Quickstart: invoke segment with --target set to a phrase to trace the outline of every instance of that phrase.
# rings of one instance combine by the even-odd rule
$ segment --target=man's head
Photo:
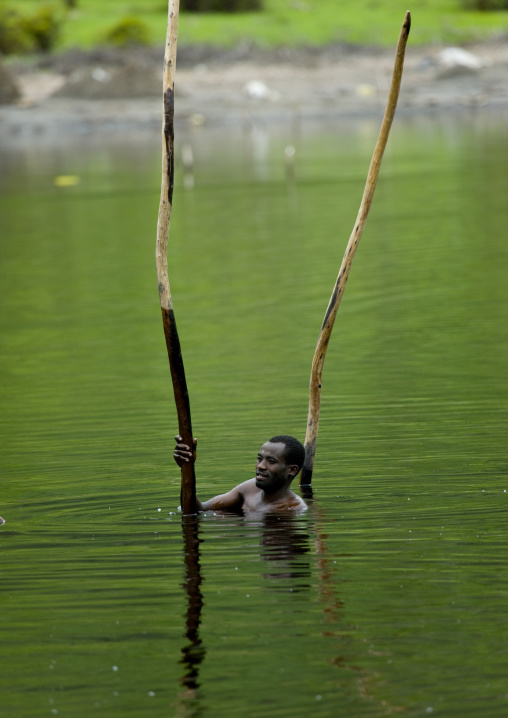
[[[284,456],[287,464],[294,464],[298,466],[298,471],[302,468],[305,457],[305,450],[302,444],[294,437],[286,435],[281,435],[270,438],[269,443],[281,443],[285,445]]]
[[[293,437],[283,435],[273,437],[261,447],[256,463],[256,485],[267,493],[273,493],[285,487],[289,488],[290,483],[299,472],[304,462],[305,450],[301,443]]]

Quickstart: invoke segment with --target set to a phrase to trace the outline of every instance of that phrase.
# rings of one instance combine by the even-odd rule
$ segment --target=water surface
[[[1,607],[0,684],[4,714],[26,718],[45,716],[345,716],[423,715],[500,717],[508,710],[506,518],[508,482],[506,453],[508,381],[506,369],[508,304],[506,221],[508,132],[500,122],[478,115],[462,120],[399,121],[394,127],[373,206],[339,313],[326,360],[313,498],[305,515],[285,520],[253,520],[209,514],[184,523],[178,511],[179,474],[172,460],[172,436],[177,432],[156,288],[154,249],[160,178],[159,137],[84,140],[80,146],[31,144],[1,152],[0,223],[2,497],[0,505]],[[197,473],[200,496],[206,498],[252,476],[257,448],[274,433],[304,437],[310,364],[322,318],[359,205],[377,126],[365,121],[354,126],[294,127],[284,131],[255,125],[227,135],[204,129],[180,134],[194,149],[194,188],[185,190],[183,167],[179,163],[170,240],[170,278],[188,378],[195,432],[199,439]],[[285,177],[284,147],[296,146],[294,178]],[[53,182],[58,175],[79,176],[79,185],[60,187]]]

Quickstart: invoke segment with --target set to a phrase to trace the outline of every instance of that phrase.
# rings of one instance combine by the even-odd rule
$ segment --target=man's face
[[[256,461],[256,486],[268,493],[273,493],[282,487],[289,477],[293,478],[298,471],[298,467],[286,464],[285,456],[286,444],[266,442],[261,448]]]

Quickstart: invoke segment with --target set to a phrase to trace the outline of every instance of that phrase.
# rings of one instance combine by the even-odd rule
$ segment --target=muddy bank
[[[229,126],[249,121],[262,120],[267,123],[281,123],[290,121],[379,116],[384,109],[392,72],[394,51],[338,45],[325,48],[281,49],[267,51],[246,47],[223,51],[204,47],[179,49],[176,83],[175,122],[179,124]],[[7,67],[20,93],[14,104],[0,106],[0,142],[31,136],[48,136],[129,130],[159,130],[161,103],[162,47],[127,51],[99,48],[89,52],[75,50],[56,56],[33,58],[29,61],[10,62]],[[502,112],[508,111],[508,40],[504,38],[484,44],[468,47],[466,54],[450,53],[447,62],[442,47],[408,48],[398,113],[468,112],[483,110]]]

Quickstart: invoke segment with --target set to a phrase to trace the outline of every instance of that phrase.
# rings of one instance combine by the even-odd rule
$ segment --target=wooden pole
[[[168,21],[164,62],[163,85],[162,167],[162,179],[157,231],[156,252],[156,262],[158,286],[164,331],[168,353],[180,434],[184,443],[193,448],[193,439],[189,399],[179,339],[175,320],[168,275],[167,253],[174,181],[174,82],[176,59],[179,4],[179,0],[168,0]],[[181,506],[183,514],[193,514],[197,512],[194,463],[190,462],[183,465],[181,469]]]
[[[322,373],[326,352],[336,316],[345,288],[356,250],[364,229],[372,202],[383,156],[396,108],[401,84],[405,50],[410,30],[411,22],[410,12],[406,12],[397,46],[392,81],[387,104],[379,136],[374,151],[369,170],[362,200],[355,224],[349,240],[321,328],[312,364],[309,393],[309,406],[305,444],[305,460],[300,479],[301,486],[311,484],[318,430],[321,398]]]

